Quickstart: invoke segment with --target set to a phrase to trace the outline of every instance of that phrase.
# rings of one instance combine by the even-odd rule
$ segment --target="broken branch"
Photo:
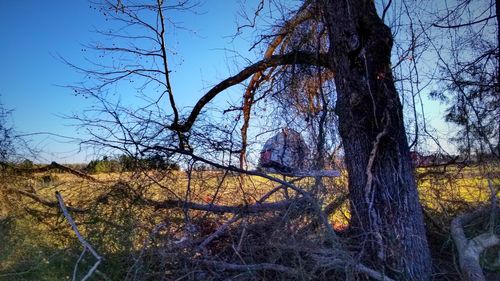
[[[84,247],[84,251],[82,252],[82,256],[85,252],[87,250],[96,258],[96,262],[93,266],[81,280],[82,281],[88,280],[97,269],[97,268],[103,259],[94,249],[83,237],[79,231],[75,222],[69,213],[64,203],[62,195],[56,191],[56,197],[59,203],[60,208],[68,222],[71,226],[77,237],[80,242]],[[76,273],[74,273],[74,278],[76,277]],[[78,259],[81,260],[81,257]]]

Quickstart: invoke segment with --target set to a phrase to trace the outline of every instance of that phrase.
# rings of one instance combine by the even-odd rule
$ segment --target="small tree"
[[[1,103],[0,105],[0,161],[3,162],[8,161],[14,154],[14,143],[13,128],[8,125],[9,121],[8,120],[10,116],[12,111],[5,109]]]
[[[437,55],[439,59],[443,83],[443,90],[434,92],[433,96],[440,99],[449,105],[446,112],[446,120],[456,125],[458,129],[453,140],[457,142],[462,153],[478,155],[491,155],[498,160],[500,156],[500,124],[499,120],[500,112],[500,69],[499,42],[500,1],[458,1],[453,5],[449,6],[442,12],[436,15],[436,20],[433,25],[444,38],[443,47],[438,45]],[[440,49],[445,48],[446,52]]]

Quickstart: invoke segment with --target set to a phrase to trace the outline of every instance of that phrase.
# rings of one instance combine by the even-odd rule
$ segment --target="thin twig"
[[[222,225],[214,232],[206,238],[205,239],[198,247],[198,251],[203,251],[206,246],[211,242],[219,237],[228,229],[231,224],[235,222],[241,218],[241,214],[235,214],[231,219],[227,221]]]
[[[79,264],[83,258],[86,252],[87,248],[85,246],[82,252],[79,256],[77,262],[75,264],[73,272],[73,276],[72,280],[75,281],[76,281],[76,280],[78,269]]]

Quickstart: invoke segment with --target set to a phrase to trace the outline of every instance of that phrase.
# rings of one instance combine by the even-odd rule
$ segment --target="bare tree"
[[[14,141],[13,128],[9,126],[9,120],[11,111],[4,108],[0,102],[0,161],[3,162],[7,161],[11,157],[13,156],[14,152]]]
[[[491,193],[491,208],[481,207],[474,211],[458,215],[451,223],[451,231],[458,253],[458,261],[464,280],[486,280],[478,258],[487,249],[498,244],[498,230],[496,221],[498,202],[498,189],[492,181],[497,175],[500,152],[500,94],[499,90],[500,80],[499,34],[500,13],[500,1],[491,1],[457,1],[442,6],[439,12],[434,13],[432,28],[441,38],[432,40],[432,45],[438,58],[441,75],[439,83],[440,89],[431,95],[448,105],[445,117],[447,121],[457,126],[456,134],[452,139],[458,144],[460,152],[475,164],[478,174],[488,181],[488,187]],[[469,237],[466,229],[474,224],[475,237]],[[488,231],[478,223],[488,221]]]
[[[444,39],[441,46],[438,42],[434,43],[442,72],[443,90],[434,92],[434,96],[446,102],[449,106],[446,113],[446,120],[457,125],[459,129],[454,139],[460,146],[461,151],[468,155],[475,154],[480,158],[488,155],[497,161],[500,154],[499,146],[500,134],[499,120],[500,116],[499,69],[499,41],[500,3],[496,1],[459,1],[443,8],[442,13],[437,13],[433,27],[438,30]]]
[[[357,235],[359,250],[365,261],[369,262],[384,275],[404,280],[428,280],[430,276],[430,258],[403,119],[402,105],[395,87],[391,65],[392,33],[378,14],[373,1],[356,0],[346,1],[305,1],[281,27],[281,33],[271,35],[268,47],[261,60],[253,63],[209,89],[186,115],[176,106],[174,92],[170,83],[165,15],[169,9],[191,9],[189,2],[181,2],[173,6],[161,1],[149,4],[105,2],[100,8],[107,16],[132,28],[129,32],[105,32],[110,37],[134,41],[133,45],[121,46],[105,46],[98,44],[91,46],[94,50],[124,55],[134,60],[129,63],[95,64],[94,68],[86,69],[73,66],[93,78],[92,85],[85,84],[72,88],[78,93],[93,96],[100,102],[107,117],[80,117],[94,137],[89,143],[104,146],[134,155],[156,153],[190,159],[232,172],[262,177],[276,182],[294,191],[297,198],[310,202],[321,223],[335,236],[318,203],[312,194],[288,182],[263,173],[244,169],[247,130],[251,110],[261,99],[255,96],[256,90],[267,82],[272,73],[287,75],[282,81],[296,86],[297,91],[283,92],[281,102],[297,102],[296,109],[307,115],[320,115],[316,129],[317,139],[318,166],[325,166],[321,161],[325,143],[326,117],[333,107],[332,97],[336,97],[335,107],[349,175],[349,191],[351,211],[351,230]],[[244,121],[240,131],[242,140],[235,139],[236,126],[230,126],[224,129],[216,129],[202,113],[216,96],[230,87],[240,84],[251,77],[240,111]],[[129,109],[114,103],[103,94],[110,84],[119,84],[125,81],[130,82],[143,92],[159,86],[160,94],[138,109]],[[236,216],[207,239],[214,239],[241,215]],[[162,102],[163,96],[167,97],[170,108],[167,115]],[[219,133],[217,138],[207,137],[207,130]],[[188,202],[190,189],[189,185],[184,201]],[[240,162],[239,169],[233,165],[237,158]],[[316,40],[309,40],[306,36],[314,36]],[[188,209],[191,205],[185,203],[183,208]],[[293,71],[302,68],[305,72]]]

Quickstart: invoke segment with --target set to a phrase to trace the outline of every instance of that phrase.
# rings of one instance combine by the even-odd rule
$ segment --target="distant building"
[[[415,151],[410,151],[410,155],[412,162],[415,167],[423,167],[435,165],[440,165],[448,163],[451,163],[456,161],[458,157],[448,156],[450,155],[445,155],[441,153],[435,153],[427,155],[423,155]]]

